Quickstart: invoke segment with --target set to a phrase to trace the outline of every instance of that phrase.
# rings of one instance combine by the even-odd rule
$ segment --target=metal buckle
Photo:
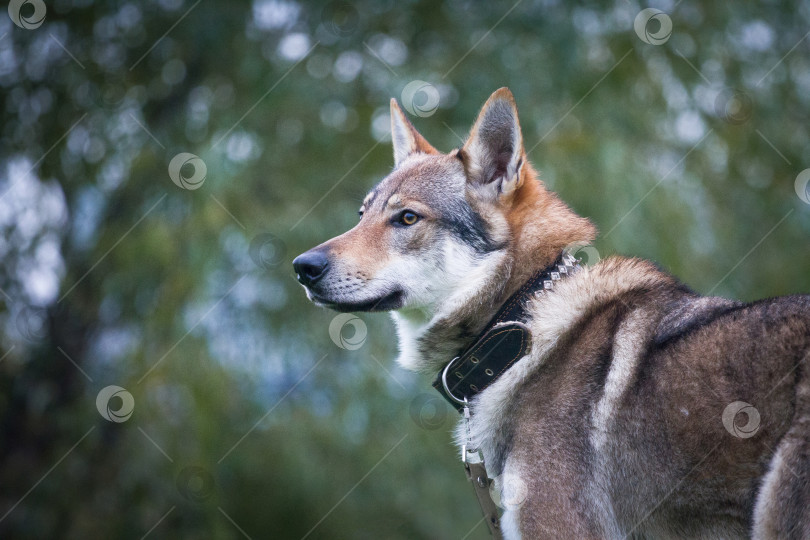
[[[471,449],[467,443],[462,446],[462,462],[465,464],[471,464],[484,463],[484,458],[482,452],[478,449]]]
[[[448,397],[449,397],[454,401],[460,404],[465,405],[467,402],[466,396],[463,400],[456,397],[450,390],[447,381],[447,375],[451,367],[459,357],[457,356],[450,361],[444,369],[442,373],[442,384],[445,391]]]
[[[469,402],[465,396],[462,400],[458,398],[450,391],[447,381],[447,375],[453,365],[461,357],[455,357],[447,364],[442,373],[442,383],[445,393],[453,400],[463,406],[462,416],[465,424],[466,439],[466,443],[462,445],[462,462],[466,465],[484,463],[484,458],[482,452],[477,448],[472,448],[472,443],[469,426],[470,418]]]

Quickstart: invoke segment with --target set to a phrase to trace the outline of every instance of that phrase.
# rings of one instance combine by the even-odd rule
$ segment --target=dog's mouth
[[[390,311],[398,309],[404,304],[404,292],[400,290],[395,290],[380,297],[373,299],[353,302],[349,301],[333,300],[315,293],[308,289],[306,289],[311,300],[317,304],[340,312],[371,312]]]

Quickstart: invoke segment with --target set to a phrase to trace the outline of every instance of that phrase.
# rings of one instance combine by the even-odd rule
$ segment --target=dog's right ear
[[[502,88],[493,93],[482,108],[466,142],[461,150],[461,156],[465,164],[469,183],[479,191],[489,193],[493,198],[511,194],[520,187],[523,177],[521,170],[525,160],[525,156],[515,100],[508,88]]]
[[[438,154],[438,152],[414,127],[407,118],[399,106],[395,98],[391,98],[390,110],[392,134],[392,140],[395,166],[397,166],[409,156],[418,152],[429,154]]]

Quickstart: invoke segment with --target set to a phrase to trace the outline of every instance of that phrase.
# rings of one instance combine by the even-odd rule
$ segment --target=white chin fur
[[[421,365],[420,358],[416,345],[418,337],[423,333],[428,321],[421,322],[415,317],[412,318],[400,312],[394,311],[391,314],[397,330],[399,347],[399,354],[397,358],[397,363],[404,368],[413,371],[418,371]]]

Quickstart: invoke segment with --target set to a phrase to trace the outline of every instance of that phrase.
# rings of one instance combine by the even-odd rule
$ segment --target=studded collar
[[[531,348],[531,334],[525,323],[528,319],[527,310],[528,301],[539,296],[552,289],[557,281],[576,272],[581,268],[575,258],[564,251],[551,265],[539,271],[525,283],[505,302],[472,345],[454,357],[438,374],[432,385],[452,405],[460,412],[464,409],[464,404],[491,385],[517,361],[528,353]]]

